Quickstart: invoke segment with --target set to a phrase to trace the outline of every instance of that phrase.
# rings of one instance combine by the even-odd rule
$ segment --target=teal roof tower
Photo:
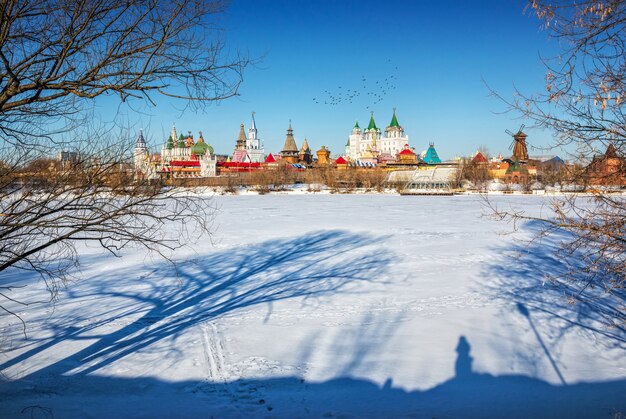
[[[437,152],[434,147],[434,143],[431,142],[427,151],[423,158],[423,161],[428,164],[436,164],[441,163],[441,160],[438,155]]]

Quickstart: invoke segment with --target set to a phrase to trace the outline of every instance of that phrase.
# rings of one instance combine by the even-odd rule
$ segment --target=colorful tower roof
[[[190,148],[191,147],[195,144],[194,139],[193,141],[193,136],[191,132],[192,131],[188,131],[188,134],[186,138],[186,147]]]
[[[200,132],[198,141],[191,149],[192,154],[199,155],[197,156],[204,155],[205,155],[208,150],[209,154],[213,154],[213,149],[210,145],[206,143],[202,135],[202,132]]]
[[[486,157],[479,151],[477,151],[472,160],[472,162],[477,163],[487,163],[488,161]]]
[[[527,174],[528,170],[525,165],[521,163],[518,159],[515,159],[511,165],[510,163],[505,173],[508,174],[512,174],[515,172],[523,173]]]
[[[358,123],[358,119],[355,123],[354,128],[356,129],[360,129],[360,127]]]
[[[166,148],[169,149],[173,149],[174,147],[174,142],[172,137],[171,134],[168,138],[166,145]]]
[[[434,147],[434,143],[431,142],[427,151],[423,159],[425,163],[432,164],[441,163],[441,160],[438,155]]]
[[[399,154],[403,155],[414,156],[415,156],[415,153],[410,149],[408,144],[405,144],[404,148]]]
[[[400,127],[396,116],[396,108],[393,108],[393,115],[389,126],[398,128]]]
[[[185,148],[186,146],[185,139],[182,133],[179,136],[177,146],[179,148]]]
[[[372,110],[371,115],[371,116],[367,130],[372,130],[370,129],[378,130],[378,128],[376,126],[375,121],[373,115],[374,114]]]

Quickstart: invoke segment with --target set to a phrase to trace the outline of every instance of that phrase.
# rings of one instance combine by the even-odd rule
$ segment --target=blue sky
[[[482,1],[385,1],[321,0],[317,1],[285,0],[233,0],[219,24],[225,28],[225,41],[229,47],[264,59],[256,66],[246,70],[239,97],[210,106],[202,112],[178,111],[181,105],[160,99],[158,106],[140,114],[128,111],[128,119],[144,128],[151,146],[160,147],[174,121],[179,132],[202,130],[206,139],[221,154],[232,154],[241,121],[248,127],[251,111],[255,111],[259,134],[268,152],[279,153],[284,142],[286,129],[291,118],[297,145],[306,137],[313,150],[327,144],[334,155],[342,155],[348,134],[357,119],[362,127],[367,124],[371,110],[380,129],[388,125],[395,106],[399,121],[409,136],[410,145],[421,151],[432,141],[443,158],[472,154],[483,143],[494,154],[507,154],[510,140],[504,129],[516,130],[523,121],[510,114],[501,115],[505,105],[489,95],[485,82],[505,95],[511,95],[515,86],[526,92],[542,90],[545,72],[540,63],[540,56],[555,56],[555,41],[550,41],[532,16],[523,13],[525,2],[516,0]],[[550,133],[529,129],[528,143],[540,146],[550,142]]]

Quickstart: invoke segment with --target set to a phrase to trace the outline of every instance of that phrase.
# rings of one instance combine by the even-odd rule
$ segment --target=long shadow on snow
[[[10,382],[2,385],[5,402],[0,405],[0,416],[19,417],[20,412],[27,414],[53,414],[57,417],[190,417],[382,417],[511,417],[515,418],[542,417],[566,417],[571,418],[610,417],[626,411],[626,380],[556,386],[535,378],[519,375],[507,375],[497,376],[475,373],[472,368],[471,346],[465,336],[460,336],[456,349],[455,376],[439,385],[424,391],[407,391],[393,386],[391,377],[382,387],[367,380],[344,377],[318,383],[308,382],[299,377],[289,377],[214,383],[203,381],[166,382],[152,378],[121,378],[78,375],[65,377],[63,382],[37,383],[42,386],[34,389],[31,383]]]
[[[483,272],[493,295],[511,302],[514,307],[506,307],[507,311],[513,308],[520,314],[526,318],[534,332],[538,334],[531,312],[547,320],[547,329],[554,341],[558,341],[566,334],[573,331],[584,332],[593,335],[597,342],[608,348],[613,347],[626,349],[626,314],[623,309],[626,304],[626,289],[615,289],[610,295],[594,284],[584,287],[588,280],[583,271],[575,268],[581,267],[582,254],[578,253],[566,255],[559,251],[562,243],[573,238],[568,232],[554,232],[547,236],[531,242],[525,241],[517,241],[507,245],[504,249],[498,248],[492,251],[501,253],[501,257],[487,266]],[[536,237],[544,228],[543,222],[531,221],[522,225],[522,229],[526,230]],[[550,277],[563,278],[567,280],[552,281]]]
[[[354,282],[378,280],[391,261],[391,254],[377,247],[375,252],[364,247],[381,242],[380,238],[340,231],[324,231],[293,239],[275,240],[214,254],[178,265],[176,280],[165,284],[161,276],[171,269],[166,265],[157,266],[154,271],[155,278],[142,278],[142,288],[127,286],[132,279],[120,271],[113,271],[109,277],[93,278],[75,289],[70,289],[66,298],[85,298],[104,302],[123,298],[123,307],[97,313],[98,320],[88,320],[81,326],[80,313],[68,316],[65,323],[52,325],[53,336],[30,345],[29,350],[0,364],[0,371],[25,361],[46,349],[64,341],[81,340],[96,340],[83,349],[26,377],[41,375],[79,374],[87,375],[166,338],[174,338],[194,325],[250,307],[292,298],[313,299],[338,292],[347,292],[346,287]],[[123,324],[129,322],[112,333],[99,335],[96,328],[110,323]]]

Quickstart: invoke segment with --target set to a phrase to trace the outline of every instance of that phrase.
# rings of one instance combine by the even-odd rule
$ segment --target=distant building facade
[[[626,158],[619,155],[613,144],[609,144],[604,155],[594,157],[591,163],[586,169],[586,174],[590,185],[605,185],[622,186],[626,185]]]
[[[151,179],[163,176],[174,178],[205,177],[216,177],[216,159],[211,145],[206,143],[200,131],[197,143],[189,130],[187,137],[181,134],[177,137],[176,128],[173,124],[171,133],[159,154],[150,155],[141,129],[134,148],[134,158],[135,170],[137,174]]]

